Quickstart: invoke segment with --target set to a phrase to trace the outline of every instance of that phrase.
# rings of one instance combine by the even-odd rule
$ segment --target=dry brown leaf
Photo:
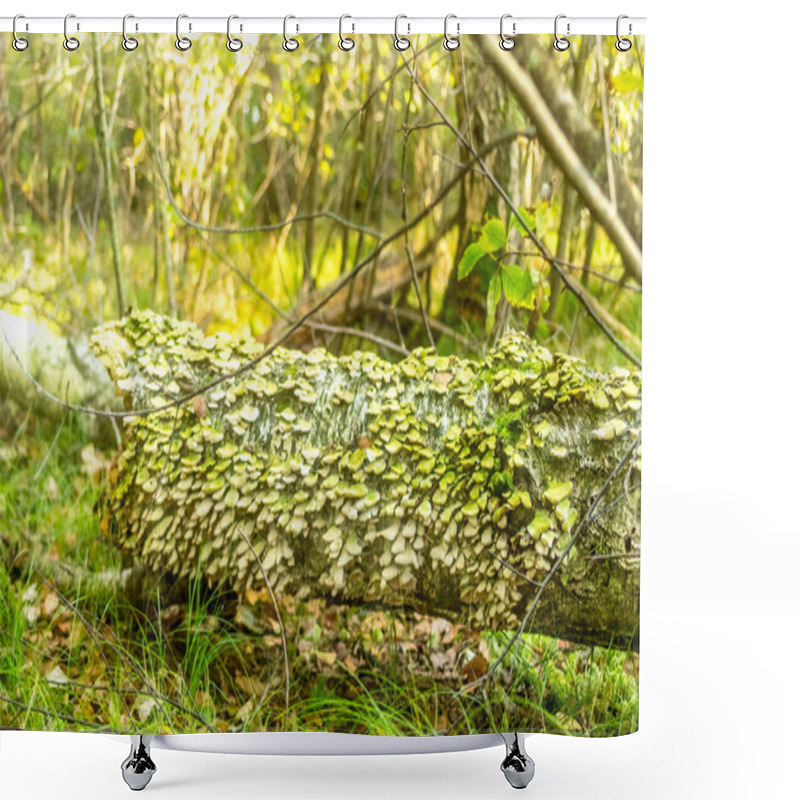
[[[337,656],[335,652],[325,651],[318,651],[316,654],[318,661],[328,666],[332,666],[337,660]]]

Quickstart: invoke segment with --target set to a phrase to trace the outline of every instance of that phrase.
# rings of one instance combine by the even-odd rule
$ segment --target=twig
[[[376,309],[386,313],[393,313],[395,318],[400,317],[416,322],[421,322],[421,315],[412,309],[400,308],[388,305],[379,301],[373,301],[363,306],[364,310]],[[432,329],[435,329],[448,336],[466,348],[473,352],[478,352],[478,347],[474,341],[459,333],[449,326],[434,318],[429,318],[429,323]]]
[[[178,206],[168,181],[158,149],[154,146],[153,150],[155,154],[159,172],[169,202],[178,217],[188,226],[199,231],[229,235],[243,235],[262,232],[270,232],[284,229],[296,223],[309,222],[319,219],[326,218],[330,219],[345,227],[356,230],[380,241],[381,234],[344,218],[332,211],[324,211],[311,214],[295,216],[281,222],[258,226],[240,227],[232,227],[204,224],[192,219]]]
[[[622,344],[609,327],[600,317],[587,298],[574,283],[568,273],[555,261],[547,248],[530,227],[506,191],[491,171],[480,154],[467,140],[436,102],[430,94],[406,65],[412,79],[427,100],[462,144],[471,152],[506,205],[539,250],[542,256],[559,275],[564,283],[575,295],[595,322],[619,351],[635,365],[641,368],[641,361]]]
[[[67,714],[39,708],[31,705],[0,694],[0,701],[10,704],[27,711],[36,713],[65,722],[75,725],[80,725],[96,729],[108,730],[118,734],[116,729],[86,720],[80,719]]]
[[[43,460],[34,476],[34,483],[38,480],[57,442],[64,424],[70,412],[67,408],[62,417],[54,437],[47,451]],[[65,397],[68,397],[69,391],[69,382],[67,382],[65,390]]]
[[[410,244],[409,230],[406,226],[404,238],[405,250],[409,263],[414,288],[427,336],[431,346],[435,351],[436,347],[428,320],[419,282],[413,254]],[[408,208],[406,172],[406,164],[409,138],[410,133],[408,126],[413,95],[410,91],[406,106],[401,163],[402,191],[402,220],[405,225],[408,220]],[[416,61],[413,76],[416,81]]]
[[[533,586],[541,587],[541,582],[535,581],[499,556],[490,549],[487,549],[487,552],[505,567],[517,576]]]
[[[252,544],[246,534],[242,531],[240,526],[236,527],[237,532],[247,545],[253,556],[268,590],[274,608],[276,612],[280,631],[284,659],[285,679],[285,709],[288,716],[290,704],[290,671],[288,657],[288,647],[282,617],[278,603],[270,582],[262,564]]]
[[[604,281],[615,284],[617,287],[638,293],[642,293],[642,288],[639,284],[628,283],[624,282],[622,278],[618,279],[610,276],[595,269],[562,259],[553,256],[553,260],[564,267],[573,271],[591,275],[596,277]],[[503,255],[542,257],[540,253],[533,251],[506,251]]]
[[[105,664],[114,686],[114,691],[119,692],[115,679],[101,647],[101,641],[108,645],[120,656],[125,660],[139,677],[153,699],[157,703],[162,714],[166,715],[162,702],[169,704],[185,714],[191,716],[205,726],[211,733],[215,730],[200,713],[186,707],[177,701],[157,691],[147,678],[133,657],[119,644],[106,638],[100,640],[98,632],[75,605],[34,566],[34,569],[45,584],[57,594],[61,602],[69,608],[79,618],[98,646],[98,651]],[[126,704],[126,711],[130,717],[131,713]],[[116,635],[112,630],[112,634],[116,639]]]
[[[568,555],[584,529],[593,519],[594,513],[601,500],[615,478],[640,445],[641,439],[641,433],[619,460],[594,498],[589,508],[567,543],[565,547],[543,580],[521,623],[496,660],[490,665],[485,674],[478,679],[462,687],[459,691],[466,692],[490,678],[501,664],[513,645],[517,645],[517,653],[521,635],[531,622],[536,609],[545,590]]]
[[[303,325],[308,328],[322,330],[336,334],[350,335],[371,341],[378,345],[405,355],[410,353],[404,345],[398,345],[371,332],[358,330],[350,327],[333,325],[327,323],[308,320]],[[294,321],[290,315],[280,307],[278,303],[271,298],[262,290],[241,270],[214,249],[215,253],[225,265],[235,273],[257,296],[263,300],[281,317],[290,324]]]

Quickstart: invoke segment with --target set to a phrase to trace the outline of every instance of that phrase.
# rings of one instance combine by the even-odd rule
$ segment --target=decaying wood
[[[127,417],[123,444],[114,464],[104,502],[103,525],[116,542],[156,571],[187,575],[199,567],[209,582],[227,582],[238,591],[261,585],[265,573],[277,595],[321,596],[336,602],[410,607],[482,628],[515,629],[537,588],[561,555],[590,504],[639,434],[640,374],[627,368],[599,374],[574,358],[554,355],[518,333],[507,337],[479,363],[419,350],[394,365],[366,352],[336,358],[326,352],[277,349],[251,369],[164,413]],[[602,644],[638,641],[638,447],[629,465],[622,469],[543,596],[533,629],[576,641]],[[222,334],[206,337],[192,325],[141,311],[97,329],[91,343],[131,410],[162,405],[240,367],[263,350],[259,343]]]

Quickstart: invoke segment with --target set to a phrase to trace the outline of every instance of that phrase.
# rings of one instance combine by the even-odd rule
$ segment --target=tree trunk
[[[526,66],[555,118],[584,162],[589,168],[595,180],[608,192],[609,186],[607,165],[603,132],[594,125],[583,109],[581,103],[565,81],[562,68],[551,52],[541,46],[533,37],[531,41],[531,47],[525,50]],[[617,160],[613,160],[613,177],[615,185],[618,211],[637,243],[642,246],[642,200],[641,187],[631,180]]]
[[[574,358],[555,355],[518,334],[506,337],[480,364],[419,349],[396,365],[364,352],[337,359],[323,351],[271,351],[254,367],[165,412],[126,418],[126,433],[103,500],[103,527],[117,543],[158,572],[186,575],[199,567],[209,582],[227,581],[239,592],[268,580],[277,595],[321,596],[336,602],[406,606],[483,628],[516,629],[541,582],[568,552],[543,594],[531,629],[581,643],[638,643],[638,446],[630,463],[614,469],[637,441],[641,407],[639,374],[619,367],[610,374],[596,373]],[[96,329],[91,345],[132,409],[163,405],[239,368],[265,350],[258,343],[221,334],[206,338],[196,327],[145,311]],[[581,524],[588,507],[600,493],[593,519]]]
[[[99,154],[102,166],[102,175],[116,287],[118,312],[120,316],[125,313],[126,303],[121,261],[120,243],[116,217],[116,209],[115,192],[111,164],[109,134],[105,103],[99,36],[93,36],[93,64],[96,100],[96,112]]]

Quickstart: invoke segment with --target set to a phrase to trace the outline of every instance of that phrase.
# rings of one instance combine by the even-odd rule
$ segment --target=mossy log
[[[269,582],[274,592],[351,604],[400,606],[461,621],[479,629],[517,629],[541,582],[564,551],[590,505],[638,437],[641,405],[639,372],[621,368],[602,374],[574,358],[553,354],[520,334],[508,335],[478,363],[420,349],[396,364],[366,352],[337,358],[324,351],[275,350],[249,370],[168,411],[125,417],[125,434],[102,502],[104,528],[118,544],[156,571],[186,576],[199,568],[210,583],[226,582],[239,592]],[[637,647],[639,582],[639,449],[616,475],[542,595],[531,629],[577,642]],[[91,345],[131,410],[163,405],[243,366],[264,350],[257,342],[220,333],[207,337],[193,325],[141,311],[96,329]]]

